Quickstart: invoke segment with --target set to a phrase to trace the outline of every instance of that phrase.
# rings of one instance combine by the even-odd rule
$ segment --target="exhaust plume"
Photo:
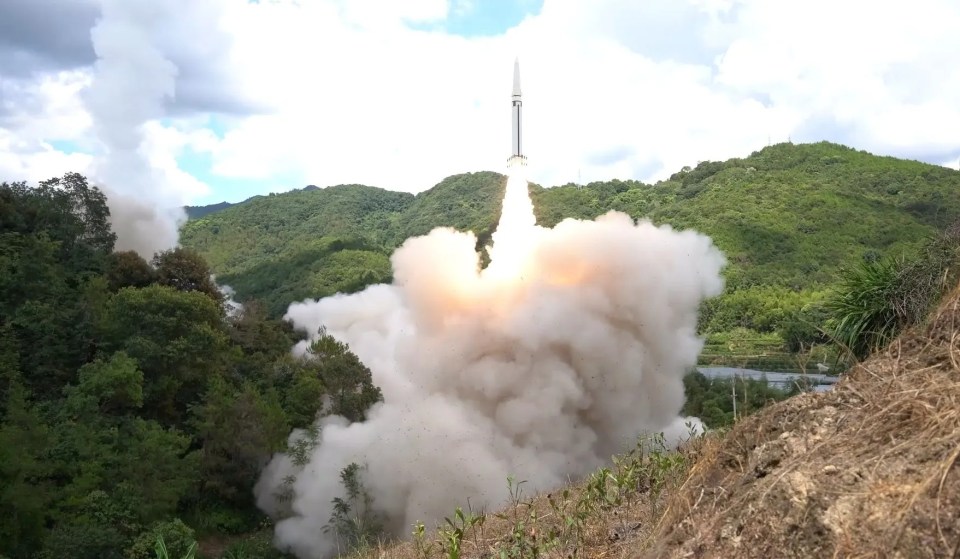
[[[224,305],[227,316],[232,318],[237,316],[244,310],[244,306],[234,299],[235,291],[231,286],[217,283],[215,275],[211,274],[210,279],[224,298]]]
[[[527,481],[529,490],[549,490],[592,471],[635,442],[643,432],[663,432],[672,445],[689,432],[679,413],[684,401],[683,375],[695,364],[703,343],[696,334],[698,304],[705,298],[721,293],[724,258],[705,235],[634,221],[623,213],[611,212],[592,221],[568,219],[550,229],[537,226],[525,179],[516,172],[509,179],[488,268],[481,271],[473,234],[442,227],[407,241],[391,255],[395,283],[290,305],[286,317],[313,334],[321,328],[348,345],[370,369],[386,400],[371,409],[365,421],[351,424],[336,416],[319,420],[319,438],[305,467],[296,467],[287,455],[275,455],[255,487],[259,506],[272,515],[280,510],[275,494],[286,476],[294,476],[291,515],[276,524],[275,544],[304,558],[324,558],[337,552],[335,539],[321,530],[331,517],[333,498],[344,496],[338,473],[352,461],[367,467],[363,481],[392,533],[402,537],[418,519],[430,526],[467,502],[491,510],[507,503],[509,475]],[[305,341],[294,349],[303,355]]]
[[[143,124],[164,115],[163,102],[174,95],[177,68],[151,41],[151,29],[163,4],[154,0],[101,0],[102,16],[91,31],[91,37],[97,57],[92,83],[84,96],[84,102],[92,118],[95,132],[106,153],[95,160],[93,174],[104,190],[111,213],[111,226],[118,236],[116,250],[134,250],[148,260],[157,252],[177,245],[179,227],[186,219],[181,200],[158,175],[141,149],[144,138]]]

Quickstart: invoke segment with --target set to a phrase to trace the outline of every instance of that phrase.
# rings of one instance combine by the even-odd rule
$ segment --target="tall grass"
[[[824,305],[831,315],[827,322],[827,327],[838,344],[845,346],[858,360],[863,358],[892,337],[906,320],[897,310],[895,303],[902,261],[890,259],[864,262],[857,267],[843,271],[841,282],[834,295],[826,300]]]
[[[157,559],[196,559],[197,547],[197,543],[193,542],[183,556],[179,558],[175,556],[171,557],[162,534],[157,536],[155,551]]]
[[[932,238],[912,257],[889,258],[866,262],[842,271],[840,284],[823,304],[831,317],[826,324],[827,330],[837,343],[846,348],[854,358],[861,360],[877,349],[884,346],[906,328],[921,323],[946,290],[956,283],[960,269],[960,223]]]

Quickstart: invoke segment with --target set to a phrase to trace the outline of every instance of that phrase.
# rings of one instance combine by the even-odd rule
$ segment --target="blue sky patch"
[[[415,29],[427,31],[440,31],[455,35],[466,37],[492,36],[501,34],[520,23],[525,17],[539,13],[543,4],[543,0],[469,0],[461,1],[453,0],[446,21],[435,23],[410,25]]]
[[[212,131],[218,138],[222,139],[228,130],[228,125],[223,118],[214,113],[203,115],[203,127]],[[168,116],[164,116],[157,121],[164,127],[177,127],[178,119]]]
[[[48,142],[52,148],[65,154],[82,153],[86,153],[86,151],[80,148],[76,142],[65,140],[52,140]]]
[[[236,203],[256,195],[267,195],[269,191],[286,190],[301,188],[306,185],[301,177],[294,173],[287,173],[274,176],[268,179],[249,179],[218,176],[211,171],[212,163],[211,155],[204,153],[197,153],[187,148],[182,155],[176,159],[180,169],[208,185],[211,190],[208,195],[192,200],[189,205],[206,205],[224,201]]]

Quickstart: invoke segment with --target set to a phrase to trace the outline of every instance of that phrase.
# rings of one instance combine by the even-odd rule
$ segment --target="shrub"
[[[189,555],[196,545],[194,531],[179,519],[175,519],[171,521],[155,523],[151,529],[140,534],[126,554],[132,559],[156,559],[158,542],[162,542],[170,559],[180,559]]]
[[[907,327],[918,324],[926,317],[931,307],[940,299],[947,287],[955,284],[960,267],[960,252],[957,247],[960,240],[960,223],[931,239],[913,258],[890,258],[861,262],[858,266],[841,271],[841,284],[825,302],[824,307],[830,316],[825,325],[836,342],[842,345],[857,359],[862,359],[887,343]]]

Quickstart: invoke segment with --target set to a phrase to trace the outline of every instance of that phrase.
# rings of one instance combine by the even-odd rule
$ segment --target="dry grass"
[[[670,503],[653,536],[656,543],[643,555],[662,557],[957,557],[960,549],[960,472],[954,471],[960,452],[960,291],[956,289],[924,325],[899,337],[883,352],[861,363],[829,393],[805,394],[773,406],[741,422],[709,454],[703,455]]]

